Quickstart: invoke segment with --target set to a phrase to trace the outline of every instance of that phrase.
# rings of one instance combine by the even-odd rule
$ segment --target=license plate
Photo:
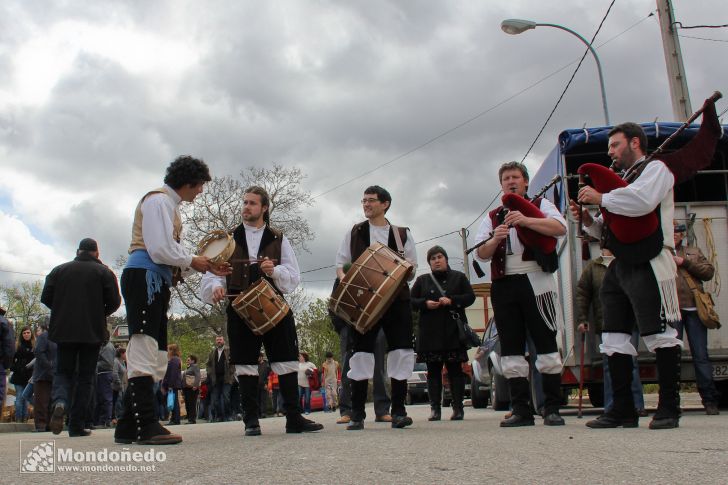
[[[712,372],[713,378],[717,380],[728,379],[728,364],[712,364]]]

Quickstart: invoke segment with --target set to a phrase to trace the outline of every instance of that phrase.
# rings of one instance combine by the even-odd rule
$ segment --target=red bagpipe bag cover
[[[604,221],[619,242],[629,244],[643,240],[657,230],[659,221],[655,211],[636,217],[625,216],[611,213],[601,206],[600,208]],[[588,175],[592,182],[594,189],[603,194],[608,193],[615,189],[626,187],[628,183],[612,170],[599,164],[588,163],[581,165],[578,169],[578,173]]]
[[[550,254],[554,252],[556,248],[557,240],[555,237],[544,235],[525,227],[515,226],[519,239],[528,247],[539,251],[545,254]],[[521,212],[524,216],[534,218],[546,218],[543,212],[530,201],[519,195],[511,193],[507,193],[502,198],[502,202],[503,206],[510,210]]]

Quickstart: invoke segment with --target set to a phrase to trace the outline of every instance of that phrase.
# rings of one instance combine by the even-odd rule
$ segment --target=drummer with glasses
[[[392,428],[403,428],[412,424],[412,419],[407,416],[405,405],[407,390],[407,379],[412,373],[414,366],[413,334],[409,287],[405,284],[393,297],[395,301],[376,323],[364,334],[353,332],[353,354],[350,359],[350,369],[348,374],[351,384],[352,414],[347,430],[361,430],[364,426],[366,400],[368,389],[368,381],[374,374],[374,350],[377,336],[381,328],[384,332],[388,346],[387,371],[391,381]],[[393,200],[387,190],[379,186],[370,186],[365,191],[361,201],[366,221],[356,224],[344,237],[336,257],[337,276],[340,281],[345,275],[344,268],[351,265],[370,245],[378,242],[387,246],[413,265],[410,281],[415,276],[417,259],[414,240],[409,228],[392,226],[385,216]]]
[[[300,283],[300,270],[290,242],[281,231],[270,226],[270,197],[263,187],[253,186],[245,190],[242,214],[243,222],[232,232],[236,247],[231,258],[232,274],[224,278],[207,274],[203,276],[200,286],[200,296],[203,301],[213,304],[247,291],[264,277],[280,295],[293,292]],[[260,349],[264,346],[272,369],[279,377],[279,387],[286,415],[286,433],[298,433],[322,430],[323,426],[303,417],[298,398],[298,342],[292,310],[273,328],[262,335],[256,335],[229,302],[226,309],[228,337],[230,345],[230,364],[234,365],[240,393],[246,436],[256,436],[262,433],[259,425],[258,374]]]

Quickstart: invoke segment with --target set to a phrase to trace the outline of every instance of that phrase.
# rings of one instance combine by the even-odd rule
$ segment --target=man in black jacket
[[[115,274],[99,260],[99,250],[95,240],[87,238],[80,242],[76,258],[53,269],[46,279],[41,301],[51,309],[49,339],[58,344],[58,364],[55,369],[52,393],[53,410],[51,415],[50,428],[54,434],[60,434],[63,429],[64,419],[67,408],[71,406],[68,431],[70,436],[88,436],[91,432],[83,427],[89,417],[85,416],[89,401],[92,383],[101,344],[108,339],[106,317],[118,309],[122,302]],[[75,381],[76,385],[72,405],[68,398]]]

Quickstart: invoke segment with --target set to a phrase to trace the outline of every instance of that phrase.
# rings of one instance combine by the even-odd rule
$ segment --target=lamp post
[[[599,77],[601,92],[604,115],[606,125],[610,125],[605,88],[601,64],[600,60],[593,46],[582,36],[573,30],[557,24],[545,23],[537,23],[532,21],[520,19],[508,19],[501,22],[501,28],[506,34],[517,35],[540,26],[552,27],[563,30],[570,33],[575,36],[587,46],[594,58],[596,63]]]

